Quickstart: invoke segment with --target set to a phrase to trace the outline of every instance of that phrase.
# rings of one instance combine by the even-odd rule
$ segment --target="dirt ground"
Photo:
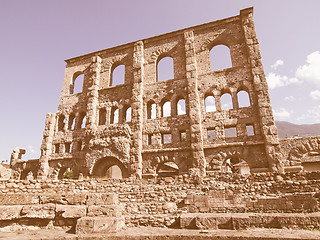
[[[213,239],[226,240],[249,240],[253,239],[266,240],[271,240],[275,239],[284,240],[294,239],[315,240],[320,240],[320,231],[313,230],[311,231],[303,230],[281,229],[251,229],[238,231],[234,230],[196,230],[174,229],[170,229],[146,227],[141,227],[139,228],[129,228],[113,234],[95,234],[79,235],[68,233],[64,230],[50,229],[52,230],[44,229],[20,230],[13,232],[5,232],[3,229],[0,233],[0,239],[20,240],[25,239],[66,239],[71,240],[98,239],[115,240],[119,239],[134,240],[142,239],[155,240],[185,239],[192,240],[190,239],[199,240]]]

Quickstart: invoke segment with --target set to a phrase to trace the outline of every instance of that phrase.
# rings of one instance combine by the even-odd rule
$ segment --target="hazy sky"
[[[39,157],[46,112],[57,112],[57,108],[64,75],[65,59],[149,37],[212,21],[237,15],[241,9],[253,6],[256,31],[260,44],[265,73],[268,78],[271,98],[276,119],[289,121],[295,123],[320,123],[320,27],[319,0],[222,0],[119,0],[53,0],[0,0],[0,72],[2,92],[0,98],[2,112],[0,128],[1,136],[0,161],[9,159],[13,148],[17,146],[27,148],[25,159]]]

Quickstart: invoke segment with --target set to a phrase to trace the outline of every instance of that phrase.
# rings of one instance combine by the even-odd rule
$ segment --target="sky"
[[[13,149],[18,146],[27,149],[24,159],[39,158],[46,113],[57,111],[63,81],[65,64],[64,60],[92,52],[185,28],[237,15],[241,9],[253,6],[256,31],[259,40],[264,68],[268,83],[275,119],[300,124],[320,123],[320,32],[319,28],[320,16],[320,0],[270,0],[266,1],[256,0],[157,0],[54,0],[0,0],[0,75],[1,87],[0,102],[2,111],[0,129],[1,134],[0,161],[8,160]]]

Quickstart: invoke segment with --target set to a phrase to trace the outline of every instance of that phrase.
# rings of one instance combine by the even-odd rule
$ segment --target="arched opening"
[[[26,169],[22,171],[20,176],[20,180],[32,180],[37,178],[37,173],[36,171],[29,168],[27,169]]]
[[[63,131],[64,129],[65,124],[66,120],[64,115],[59,115],[58,122],[58,131]]]
[[[147,119],[155,119],[156,117],[156,103],[155,105],[154,101],[149,101],[147,104]]]
[[[177,115],[182,115],[186,114],[186,108],[185,99],[179,99],[177,102]]]
[[[233,108],[232,98],[231,94],[227,93],[225,93],[221,96],[220,100],[221,102],[221,106],[222,110],[228,110]]]
[[[161,113],[162,117],[166,117],[171,116],[171,102],[169,101],[167,101],[162,104]]]
[[[244,107],[249,107],[251,105],[250,100],[250,98],[248,92],[244,90],[242,90],[238,92],[237,95],[238,104],[239,108]]]
[[[157,168],[156,173],[157,171],[158,176],[163,177],[170,177],[175,176],[179,174],[179,168],[176,163],[172,162],[166,162],[160,163],[158,167]]]
[[[159,60],[157,66],[157,81],[159,82],[171,79],[174,79],[174,65],[173,58],[169,57],[164,57]]]
[[[125,111],[125,115],[124,118],[125,122],[131,122],[131,119],[132,109],[129,105],[129,107],[127,107]]]
[[[205,99],[205,108],[206,112],[212,112],[216,111],[216,109],[215,98],[212,96],[207,96]]]
[[[58,179],[73,179],[75,178],[75,174],[73,170],[71,168],[65,167],[63,168],[61,168],[58,175]]]
[[[73,130],[75,125],[75,116],[72,112],[72,114],[70,114],[68,122],[68,128],[69,130]]]
[[[105,108],[101,108],[99,111],[99,125],[105,125],[106,123],[106,110]]]
[[[86,124],[86,114],[83,112],[79,114],[78,125],[78,129],[80,129],[85,128]]]
[[[210,51],[210,57],[211,67],[212,71],[222,70],[223,69],[230,68],[232,67],[232,63],[231,59],[230,50],[226,45],[215,45]]]
[[[128,177],[128,172],[125,166],[117,159],[113,157],[106,157],[97,161],[92,171],[92,176],[102,178],[119,179]]]
[[[113,108],[112,109],[110,118],[110,122],[111,124],[115,124],[119,123],[119,109],[115,107]]]
[[[73,77],[73,81],[72,86],[70,92],[72,94],[81,93],[83,91],[84,79],[84,74],[82,73],[75,73]]]
[[[110,82],[110,86],[114,86],[124,84],[125,82],[125,65],[121,64],[123,65],[118,65],[113,68],[111,75]]]
[[[250,172],[250,168],[246,161],[240,158],[236,157],[229,157],[222,163],[221,167],[221,171],[225,173],[237,173],[243,175],[250,175],[251,171]]]

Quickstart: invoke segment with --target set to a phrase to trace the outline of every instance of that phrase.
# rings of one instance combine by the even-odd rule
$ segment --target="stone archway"
[[[104,157],[96,162],[92,170],[92,176],[95,177],[117,179],[125,178],[129,176],[127,168],[116,158],[114,157]]]
[[[231,173],[250,174],[251,172],[251,168],[248,163],[242,155],[237,151],[221,151],[213,157],[207,164],[207,171],[219,171],[227,173]]]
[[[31,179],[36,179],[37,177],[37,172],[36,170],[28,169],[30,168],[23,170],[20,175],[20,180],[25,180],[30,178]]]

